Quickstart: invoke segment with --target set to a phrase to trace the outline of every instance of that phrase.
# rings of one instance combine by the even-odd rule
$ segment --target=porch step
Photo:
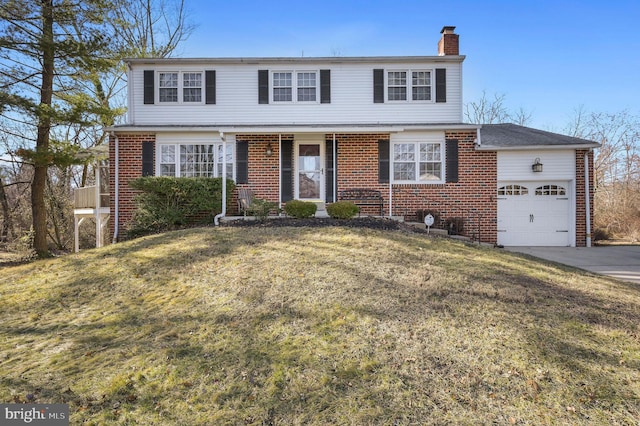
[[[315,217],[320,218],[325,218],[329,217],[329,216],[326,211],[326,206],[324,202],[322,201],[314,202],[315,205],[316,203],[317,208],[316,212]]]

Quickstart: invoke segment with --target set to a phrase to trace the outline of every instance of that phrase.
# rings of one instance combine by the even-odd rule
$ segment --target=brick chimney
[[[459,35],[454,33],[456,26],[444,26],[441,31],[442,36],[438,43],[438,56],[453,55],[459,55]]]

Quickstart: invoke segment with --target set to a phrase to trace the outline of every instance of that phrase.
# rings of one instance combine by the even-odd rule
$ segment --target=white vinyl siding
[[[129,74],[132,93],[128,125],[201,125],[205,123],[220,123],[226,125],[251,125],[259,123],[272,125],[307,124],[366,124],[379,123],[383,124],[408,123],[462,123],[461,64],[456,63],[428,64],[412,63],[402,64],[404,69],[420,70],[440,68],[447,68],[447,103],[405,101],[373,104],[373,68],[400,68],[394,63],[392,67],[377,63],[328,63],[320,62],[313,64],[314,68],[300,68],[300,72],[327,69],[331,69],[331,103],[320,104],[319,100],[320,72],[316,73],[316,101],[258,104],[258,69],[282,70],[282,64],[221,64],[204,62],[180,67],[179,72],[200,72],[204,69],[216,69],[216,107],[202,103],[153,104],[148,106],[143,103],[143,69],[150,69],[150,65],[136,64]],[[157,72],[176,72],[175,66],[158,66],[154,67]],[[270,74],[270,99],[272,95],[272,78]],[[431,74],[433,87],[436,83]],[[297,100],[297,92],[292,94]]]

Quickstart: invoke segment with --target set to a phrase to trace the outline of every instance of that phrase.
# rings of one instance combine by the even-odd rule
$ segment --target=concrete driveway
[[[544,259],[567,265],[630,282],[640,284],[640,246],[600,246],[588,248],[562,247],[504,247],[509,251],[523,253]]]

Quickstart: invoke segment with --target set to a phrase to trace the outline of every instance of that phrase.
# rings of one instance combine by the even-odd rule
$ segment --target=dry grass
[[[479,248],[444,239],[395,232],[337,228],[226,228],[189,230],[148,237],[76,255],[1,269],[0,401],[23,401],[29,393],[39,402],[70,403],[72,424],[348,424],[359,425],[462,424],[603,424],[636,425],[640,416],[640,288],[632,285],[489,248]]]

